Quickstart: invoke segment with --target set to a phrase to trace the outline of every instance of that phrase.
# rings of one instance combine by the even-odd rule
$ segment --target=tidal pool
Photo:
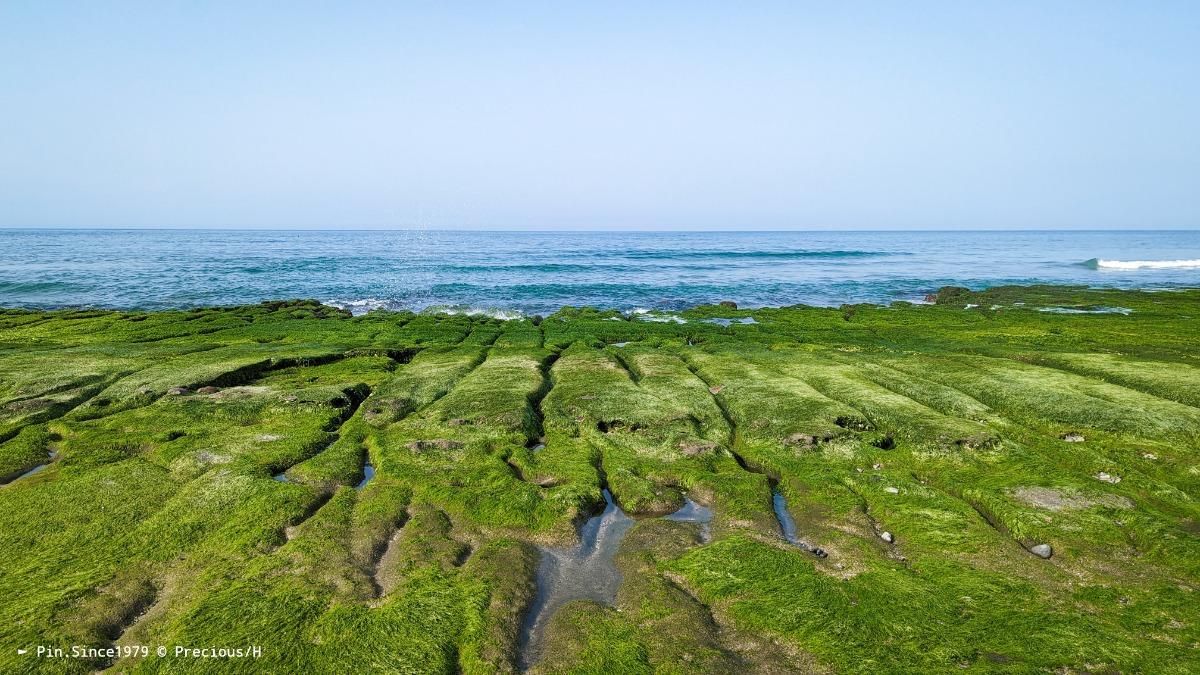
[[[790,543],[821,558],[827,557],[827,553],[821,548],[814,546],[799,538],[795,522],[788,510],[786,499],[777,488],[773,492],[772,499],[773,509],[784,539]]]
[[[0,479],[0,486],[7,486],[23,479],[37,474],[44,470],[57,458],[57,452],[48,452],[47,461],[34,467],[7,479]]]
[[[369,463],[364,464],[363,471],[363,479],[356,485],[355,489],[360,490],[365,487],[375,474],[375,469],[373,465]]]
[[[536,578],[537,593],[526,615],[522,628],[519,657],[521,670],[527,669],[540,658],[546,625],[557,610],[572,600],[586,599],[609,605],[614,604],[621,576],[613,561],[623,537],[634,522],[614,501],[610,492],[604,488],[603,495],[606,505],[602,513],[588,519],[580,529],[580,544],[570,549],[540,548],[541,556]]]
[[[712,510],[693,501],[685,495],[685,504],[677,511],[665,517],[666,520],[682,522],[696,523],[701,525],[701,541],[705,543],[711,540],[711,521],[713,517]]]

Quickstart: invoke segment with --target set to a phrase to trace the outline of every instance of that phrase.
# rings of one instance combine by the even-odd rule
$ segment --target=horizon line
[[[109,231],[132,232],[141,231],[164,232],[383,232],[422,232],[486,234],[608,234],[612,233],[635,234],[765,234],[814,233],[822,234],[856,233],[954,233],[1049,232],[1189,232],[1200,231],[1200,226],[1162,227],[1084,227],[1050,228],[1036,227],[996,228],[860,228],[831,229],[809,228],[724,230],[719,229],[625,228],[591,229],[537,228],[513,229],[485,228],[431,227],[295,227],[187,226],[175,227],[153,226],[22,226],[0,225],[0,231]]]

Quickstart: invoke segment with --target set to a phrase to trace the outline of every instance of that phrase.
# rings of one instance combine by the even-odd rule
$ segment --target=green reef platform
[[[375,311],[359,317],[312,301],[156,312],[0,310],[0,672],[561,673],[1200,672],[1200,290],[1133,291],[1031,286],[972,291],[946,287],[921,304],[739,309],[732,304],[636,314],[574,308],[527,319]]]

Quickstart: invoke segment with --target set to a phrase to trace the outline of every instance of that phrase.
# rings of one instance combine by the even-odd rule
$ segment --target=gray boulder
[[[1051,546],[1047,544],[1038,544],[1029,548],[1029,551],[1033,554],[1044,559],[1049,559],[1053,554],[1053,550]]]

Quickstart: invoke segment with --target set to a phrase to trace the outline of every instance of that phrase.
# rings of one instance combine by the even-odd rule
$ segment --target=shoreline
[[[904,298],[898,298],[887,303],[863,302],[847,302],[823,304],[800,303],[787,305],[743,305],[732,299],[680,307],[668,307],[619,309],[610,307],[562,305],[557,312],[541,315],[514,308],[494,307],[433,306],[416,309],[373,306],[393,302],[385,300],[338,301],[309,298],[274,298],[251,303],[162,307],[65,305],[32,307],[0,305],[0,312],[63,313],[96,312],[127,313],[154,313],[212,311],[282,304],[313,303],[359,316],[374,314],[468,316],[481,316],[505,321],[529,319],[539,316],[554,316],[560,312],[582,310],[620,315],[632,319],[640,315],[696,313],[732,302],[732,308],[739,311],[797,309],[835,309],[849,305],[881,307],[935,305],[938,294],[947,289],[961,289],[970,293],[1010,292],[1113,293],[1156,294],[1194,291],[1200,289],[1200,283],[1194,286],[1126,287],[1069,284],[977,285],[973,288],[962,286],[945,286]],[[355,303],[372,303],[364,311],[354,311],[364,306]]]

